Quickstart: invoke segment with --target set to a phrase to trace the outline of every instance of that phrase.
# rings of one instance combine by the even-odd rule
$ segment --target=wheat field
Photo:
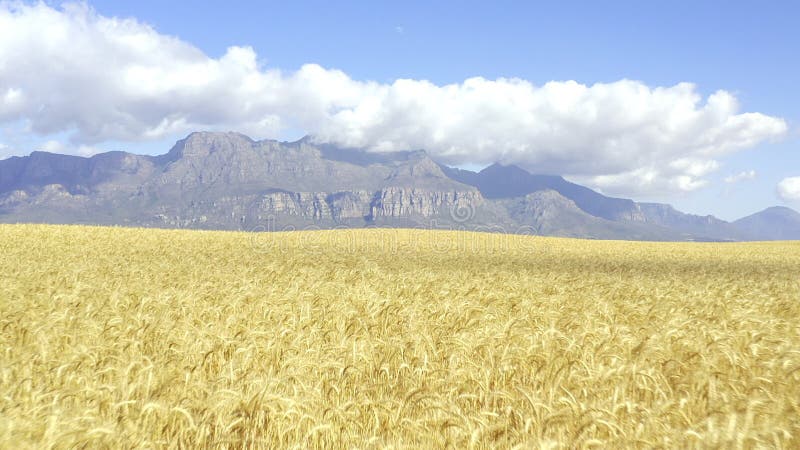
[[[4,224],[0,230],[0,448],[14,448],[800,448],[800,243],[644,243],[576,240],[444,231],[400,230],[349,230],[278,233],[245,233]]]

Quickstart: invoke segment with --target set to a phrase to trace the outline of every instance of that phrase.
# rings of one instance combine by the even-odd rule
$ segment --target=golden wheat
[[[585,241],[457,232],[409,230],[349,230],[262,234],[28,225],[0,225],[0,447],[8,448],[650,448],[800,448],[800,243],[684,244]]]

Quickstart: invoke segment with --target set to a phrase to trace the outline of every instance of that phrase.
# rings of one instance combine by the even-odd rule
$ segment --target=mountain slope
[[[522,225],[531,227],[537,235],[589,238],[598,239],[657,240],[682,240],[681,234],[667,228],[632,222],[618,222],[591,215],[577,206],[574,201],[553,190],[536,190],[524,196],[507,199],[499,199],[494,201],[504,206],[513,221]]]
[[[733,224],[708,216],[684,214],[667,205],[636,202],[626,199],[608,197],[558,176],[531,174],[519,167],[494,164],[477,173],[436,164],[423,150],[379,153],[315,143],[308,137],[295,142],[257,141],[238,133],[197,132],[179,141],[165,154],[158,156],[135,155],[123,152],[108,152],[88,158],[39,152],[0,161],[0,221],[93,224],[220,229],[283,229],[379,226],[482,229],[510,232],[535,230],[537,234],[610,239],[679,240],[725,240],[790,238],[797,236],[790,213],[768,214]],[[784,224],[778,229],[769,227],[773,220]]]
[[[306,140],[291,143],[256,141],[237,133],[192,133],[163,155],[155,157],[141,156],[119,152],[103,154],[88,158],[34,152],[31,156],[0,161],[0,219],[4,221],[35,221],[61,223],[86,223],[234,229],[252,229],[270,220],[281,226],[302,227],[306,226],[425,225],[431,221],[448,222],[451,210],[466,203],[474,210],[484,201],[477,189],[448,178],[425,152],[397,152],[369,161],[366,153],[359,162],[348,161],[344,155],[355,151],[318,148]]]
[[[552,190],[575,202],[578,207],[591,215],[610,220],[635,220],[639,217],[635,202],[631,200],[607,197],[588,188],[569,182],[560,176],[544,175],[534,175],[517,166],[511,165],[503,165],[495,163],[477,173],[458,169],[449,169],[448,174],[454,179],[466,184],[476,186],[486,198],[492,199],[520,197],[541,190]]]
[[[796,240],[800,239],[800,213],[787,207],[772,207],[733,222],[733,225],[751,238],[761,240]]]
[[[593,216],[617,223],[638,224],[640,230],[644,229],[643,224],[651,225],[654,230],[660,230],[659,236],[666,229],[671,230],[671,239],[692,240],[739,240],[747,238],[746,234],[729,223],[711,216],[700,216],[683,213],[666,204],[650,203],[638,203],[631,200],[605,196],[586,187],[570,182],[559,176],[532,174],[517,166],[494,164],[476,173],[459,169],[445,168],[446,173],[453,178],[462,182],[477,187],[486,198],[499,199],[521,197],[531,193],[547,190],[555,191],[571,201],[583,211]]]

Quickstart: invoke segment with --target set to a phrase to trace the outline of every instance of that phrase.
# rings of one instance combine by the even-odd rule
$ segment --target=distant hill
[[[768,240],[800,240],[800,213],[790,208],[775,206],[736,221],[733,224],[748,235],[751,239]]]
[[[787,208],[771,209],[732,224],[710,216],[687,215],[665,204],[638,203],[633,200],[609,197],[555,175],[534,175],[517,166],[494,164],[477,173],[437,164],[424,150],[381,153],[316,144],[308,137],[295,142],[257,141],[238,133],[196,132],[177,142],[167,153],[156,157],[119,152],[102,153],[88,158],[40,152],[0,161],[0,222],[76,223],[157,227],[253,230],[379,226],[483,229],[590,238],[652,240],[709,240],[798,239],[796,212]]]

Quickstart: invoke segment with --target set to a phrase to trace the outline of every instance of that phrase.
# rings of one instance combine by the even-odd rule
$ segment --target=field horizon
[[[800,242],[695,243],[610,241],[412,229],[359,229],[260,233],[28,224],[0,226],[0,448],[409,448],[432,447],[473,448],[797,448],[800,439]]]

